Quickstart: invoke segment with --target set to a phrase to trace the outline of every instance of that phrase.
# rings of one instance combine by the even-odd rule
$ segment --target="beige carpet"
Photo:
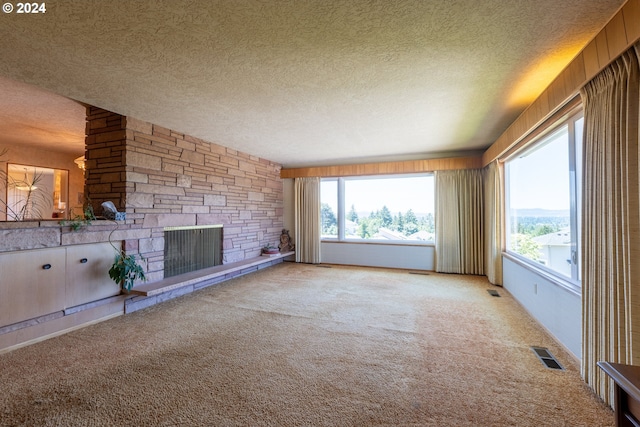
[[[0,356],[0,426],[388,426],[614,426],[613,415],[580,379],[576,366],[566,353],[524,313],[520,306],[500,287],[501,298],[489,297],[486,278],[436,274],[418,275],[399,270],[340,267],[327,268],[286,263],[154,307],[8,353]],[[568,370],[555,372],[544,367],[530,349],[529,345],[548,347]]]

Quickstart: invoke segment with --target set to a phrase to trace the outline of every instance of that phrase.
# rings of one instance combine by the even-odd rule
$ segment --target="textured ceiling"
[[[79,156],[84,153],[84,139],[86,108],[79,103],[44,90],[0,76],[0,132],[0,144],[11,145],[26,145],[49,148],[70,153]]]
[[[0,90],[15,94],[0,101],[0,120],[28,128],[29,101],[44,107],[52,101],[50,140],[63,146],[85,131],[70,125],[79,121],[67,117],[80,105],[60,98],[58,107],[46,91],[40,101],[25,85],[15,85],[26,92],[24,103],[10,86],[12,80],[25,82],[69,98],[148,121],[283,164],[287,167],[406,159],[487,148],[617,11],[623,0],[465,0],[391,0],[296,1],[242,0],[200,1],[48,0],[46,14],[32,15],[2,14],[0,18],[0,74]],[[33,132],[14,132],[12,142],[27,137],[35,143],[45,125],[32,126]],[[5,124],[0,123],[0,132],[7,134]]]

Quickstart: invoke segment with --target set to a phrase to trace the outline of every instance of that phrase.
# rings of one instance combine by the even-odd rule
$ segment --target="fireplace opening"
[[[222,264],[223,225],[208,225],[205,226],[165,227],[164,232],[164,277],[166,278]]]

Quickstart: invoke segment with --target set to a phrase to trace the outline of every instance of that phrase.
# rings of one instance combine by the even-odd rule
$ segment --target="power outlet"
[[[537,283],[534,283],[533,289],[534,293],[534,295],[537,295],[538,287]]]

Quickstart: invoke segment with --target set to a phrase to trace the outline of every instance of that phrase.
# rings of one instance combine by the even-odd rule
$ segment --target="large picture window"
[[[566,278],[579,285],[579,225],[580,199],[579,195],[580,181],[581,147],[583,120],[580,116],[573,116],[563,124],[513,156],[505,163],[506,193],[507,250],[520,258],[554,274]]]
[[[322,179],[321,186],[322,239],[410,242],[430,242],[434,240],[435,227],[434,220],[434,180],[432,174],[424,175],[372,177],[344,178]]]

